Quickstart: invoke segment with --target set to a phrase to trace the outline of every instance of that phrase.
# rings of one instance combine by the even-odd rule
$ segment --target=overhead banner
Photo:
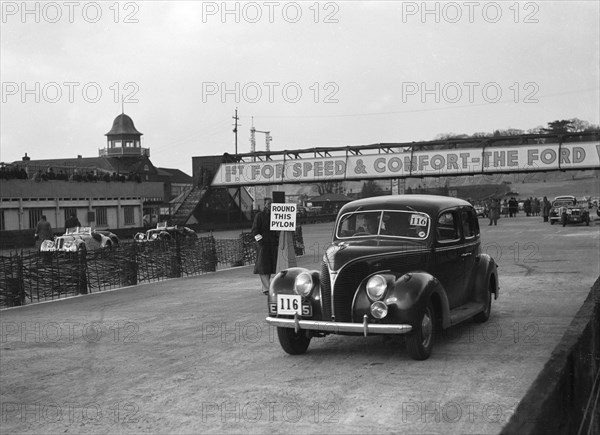
[[[242,163],[222,164],[214,177],[212,186],[225,186],[294,183],[310,183],[341,180],[400,178],[430,176],[447,176],[539,171],[583,169],[600,169],[600,142],[574,142],[560,145],[558,143],[546,144],[455,149],[357,155],[342,157],[330,157]]]

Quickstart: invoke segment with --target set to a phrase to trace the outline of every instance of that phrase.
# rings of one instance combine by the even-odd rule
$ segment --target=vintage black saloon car
[[[436,334],[441,330],[469,319],[479,322],[486,322],[490,315],[492,297],[497,298],[499,288],[496,262],[488,255],[481,252],[478,220],[474,208],[467,202],[456,198],[430,195],[376,196],[351,202],[342,207],[337,216],[332,243],[326,250],[319,271],[296,267],[281,271],[275,276],[270,287],[267,322],[276,327],[281,346],[289,354],[301,354],[306,351],[312,338],[333,334],[359,335],[404,334],[408,355],[417,360],[427,359],[431,354]]]

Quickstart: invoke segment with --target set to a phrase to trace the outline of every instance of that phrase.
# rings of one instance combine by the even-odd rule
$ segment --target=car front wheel
[[[409,354],[414,360],[424,360],[430,357],[433,348],[433,344],[435,336],[436,322],[435,313],[430,299],[425,308],[421,314],[420,319],[416,324],[411,333],[406,336],[406,347]]]
[[[278,338],[281,346],[286,353],[293,355],[297,355],[305,353],[310,343],[311,338],[307,336],[306,331],[299,330],[297,334],[294,329],[290,328],[278,327],[277,330]]]
[[[485,303],[486,305],[484,310],[473,317],[473,320],[478,323],[482,323],[486,322],[489,318],[491,313],[492,291],[492,282],[490,281],[489,287],[486,291],[486,298]]]

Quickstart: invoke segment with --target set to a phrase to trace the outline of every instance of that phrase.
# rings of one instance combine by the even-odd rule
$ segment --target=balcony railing
[[[99,157],[124,156],[143,156],[150,157],[150,152],[149,148],[133,147],[117,147],[113,148],[109,148],[99,149]]]

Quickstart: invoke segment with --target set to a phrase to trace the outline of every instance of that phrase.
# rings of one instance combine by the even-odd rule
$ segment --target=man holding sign
[[[276,273],[277,254],[278,246],[278,231],[270,231],[271,206],[272,198],[265,198],[265,204],[264,209],[255,216],[252,229],[252,234],[257,244],[257,256],[253,274],[259,274],[261,281],[263,294],[268,294],[270,283],[270,279],[272,274]]]

